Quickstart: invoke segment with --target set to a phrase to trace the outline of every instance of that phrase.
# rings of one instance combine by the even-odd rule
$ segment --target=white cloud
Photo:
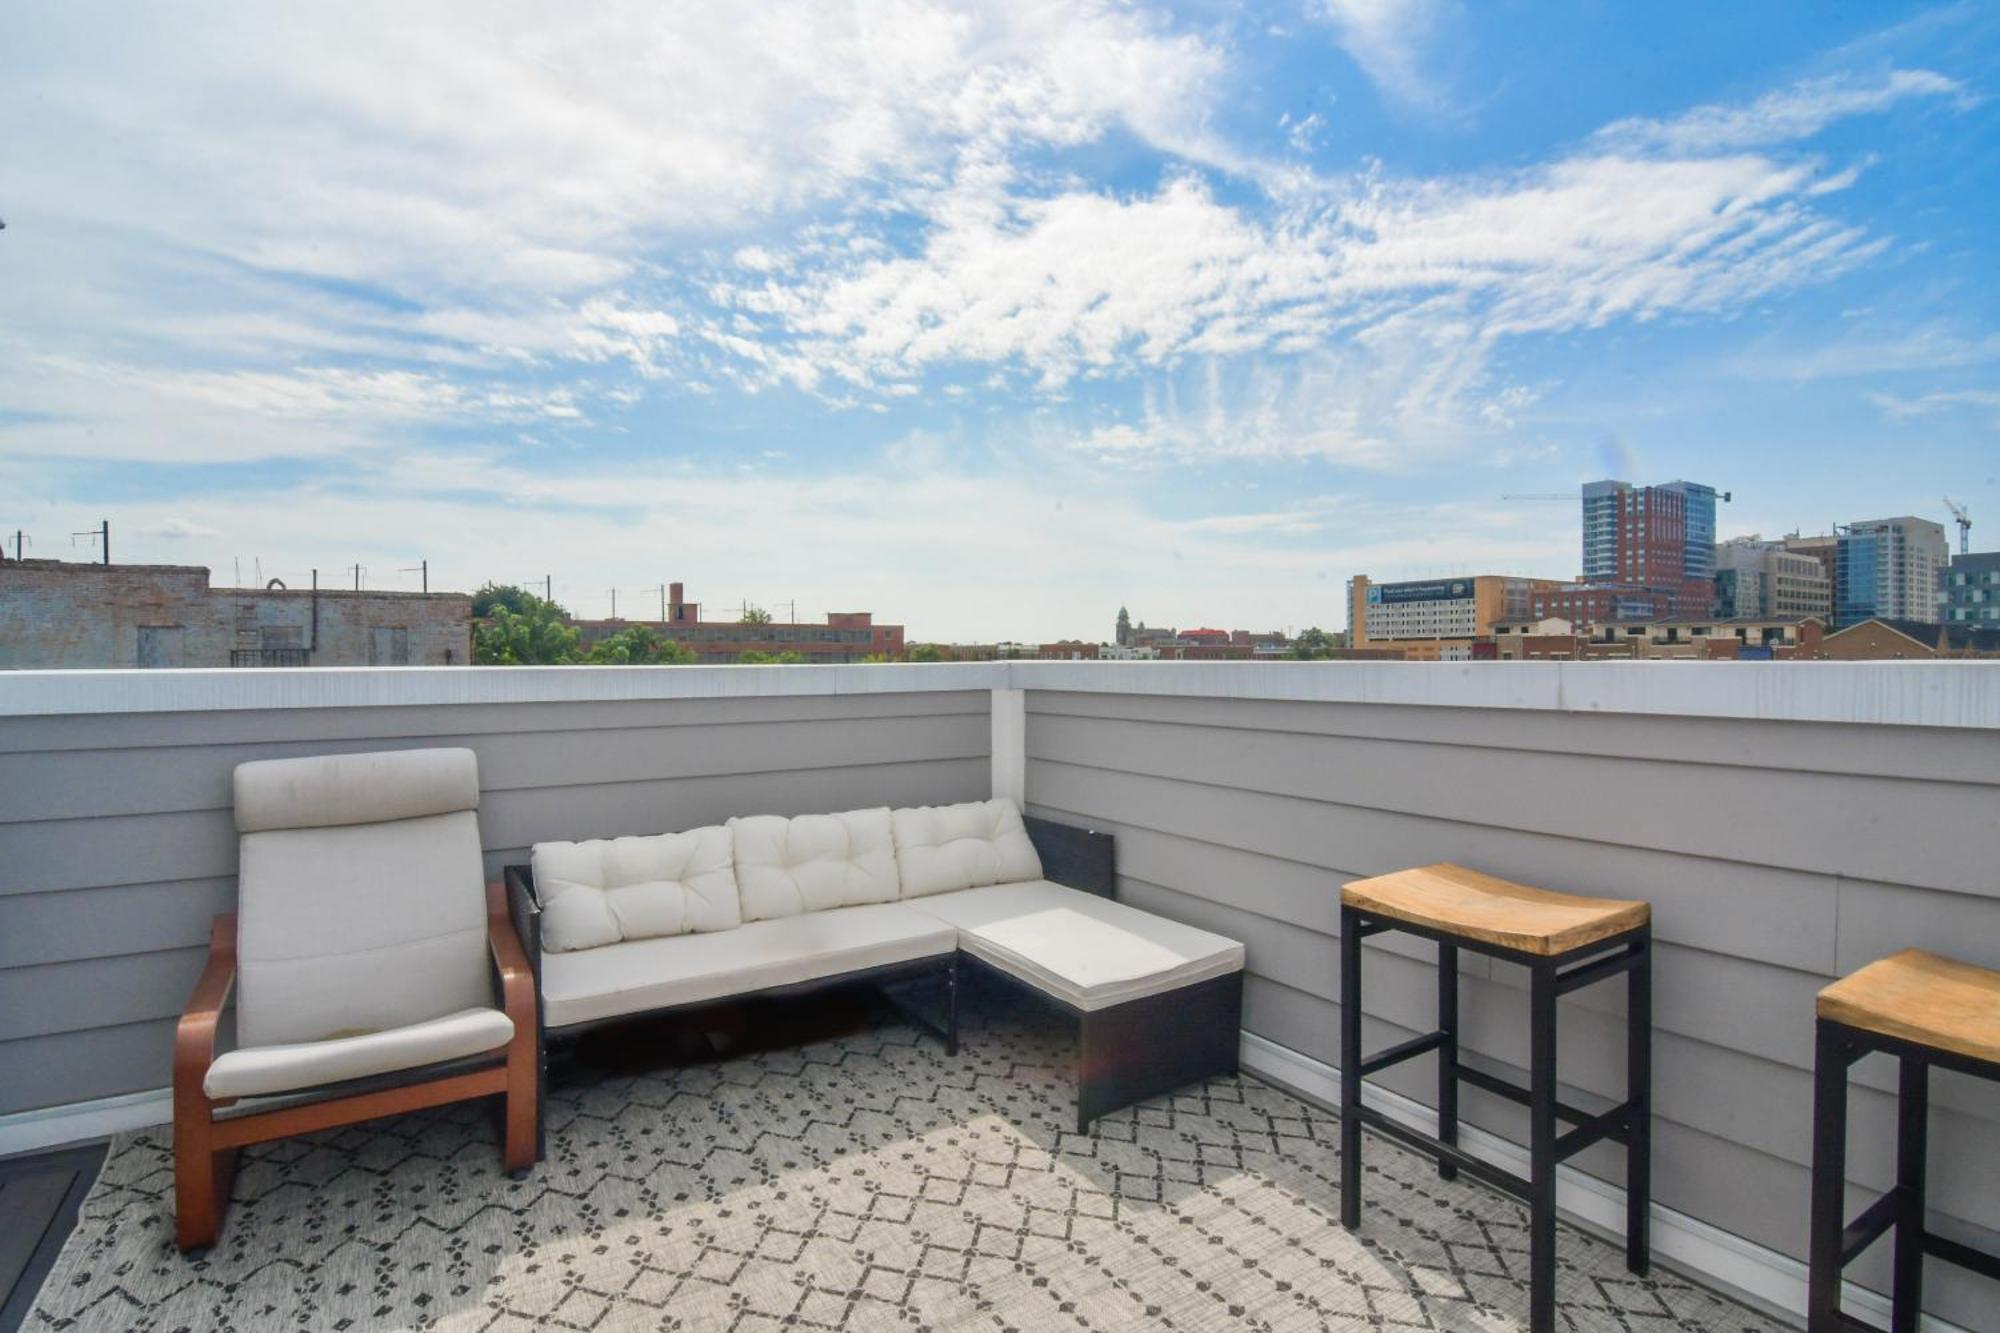
[[[1901,421],[1947,413],[1957,409],[1971,409],[1990,415],[1996,428],[2000,428],[2000,390],[1982,389],[1944,390],[1909,396],[1886,393],[1873,393],[1867,396],[1889,419]]]
[[[1615,122],[1598,131],[1597,142],[1621,150],[1655,150],[1679,155],[1716,153],[1809,139],[1839,119],[1880,112],[1911,98],[1950,97],[1961,107],[1969,104],[1969,95],[1959,82],[1929,70],[1895,69],[1874,77],[1843,74],[1810,79],[1762,96],[1745,105],[1710,104],[1664,119],[1634,117]]]
[[[1876,253],[1881,243],[1815,212],[1806,201],[1821,179],[1812,167],[1748,154],[1689,161],[1591,152],[1511,174],[1409,181],[1370,177],[1335,198],[1261,217],[1186,175],[1136,198],[1075,190],[1044,196],[1016,194],[981,176],[932,200],[933,227],[912,254],[804,257],[753,284],[717,283],[711,292],[753,330],[713,340],[752,361],[751,378],[901,392],[936,369],[993,365],[1058,396],[1080,377],[1168,374],[1204,360],[1273,360],[1268,382],[1312,381],[1303,411],[1296,392],[1255,389],[1228,423],[1153,412],[1082,435],[1091,452],[1128,457],[1315,455],[1379,467],[1397,450],[1505,425],[1525,403],[1491,378],[1494,349],[1507,338],[1691,313],[1730,315],[1758,296],[1830,276]]]
[[[1434,41],[1441,30],[1459,21],[1458,7],[1447,0],[1318,0],[1319,15],[1333,27],[1340,45],[1391,103],[1404,108],[1436,113],[1447,108],[1447,87],[1429,65]]]

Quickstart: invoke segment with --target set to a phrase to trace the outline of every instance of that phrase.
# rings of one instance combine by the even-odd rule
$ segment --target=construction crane
[[[1959,532],[1960,555],[1969,554],[1969,530],[1972,525],[1967,508],[1954,502],[1948,497],[1944,497],[1944,503],[1954,516]]]
[[[1533,502],[1556,501],[1576,501],[1579,497],[1579,492],[1550,493],[1508,494],[1500,497],[1502,501],[1520,501]]]

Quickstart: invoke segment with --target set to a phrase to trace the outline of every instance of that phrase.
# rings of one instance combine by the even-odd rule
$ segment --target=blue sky
[[[370,586],[412,588],[425,558],[437,588],[553,576],[558,599],[589,615],[676,578],[711,608],[872,609],[923,639],[1102,637],[1121,603],[1148,622],[1265,628],[1344,624],[1343,581],[1460,572],[1576,573],[1575,505],[1501,500],[1603,477],[1703,480],[1730,491],[1725,536],[1970,504],[1978,533],[2000,530],[2000,10],[1976,4],[1623,5],[1314,0],[1306,5],[938,4],[828,5],[9,5],[0,21],[0,528],[28,530],[32,554],[85,557],[69,536],[109,516],[119,559],[210,564],[219,583],[364,565]]]

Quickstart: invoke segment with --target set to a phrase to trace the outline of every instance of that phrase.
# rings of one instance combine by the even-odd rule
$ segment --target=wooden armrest
[[[487,885],[489,913],[489,942],[501,980],[503,1007],[519,1028],[524,1024],[530,1033],[535,1029],[537,1008],[536,984],[533,970],[515,928],[510,910],[507,892],[503,884],[497,882]]]
[[[215,1031],[235,978],[236,964],[236,913],[220,914],[213,919],[209,956],[176,1029],[173,1068],[176,1091],[184,1087],[198,1090],[214,1057]]]

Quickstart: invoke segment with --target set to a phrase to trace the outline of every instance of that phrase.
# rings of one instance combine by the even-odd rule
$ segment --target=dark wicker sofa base
[[[538,1019],[538,1054],[541,1066],[540,1097],[546,1098],[549,1041],[564,1042],[597,1027],[639,1018],[686,1014],[757,1000],[790,998],[863,982],[888,988],[902,982],[934,980],[944,994],[935,1014],[889,996],[909,1018],[939,1035],[949,1055],[957,1054],[959,997],[964,969],[971,968],[1072,1017],[1078,1025],[1077,1130],[1084,1133],[1098,1117],[1209,1078],[1238,1072],[1242,995],[1241,970],[1098,1010],[1083,1010],[960,950],[908,962],[848,971],[806,981],[549,1029]],[[1111,836],[1030,817],[1024,820],[1050,881],[1108,898],[1115,897],[1114,843]],[[511,865],[503,871],[510,910],[535,975],[538,995],[541,981],[540,911],[529,866]],[[545,1157],[545,1136],[538,1140],[537,1158]]]

